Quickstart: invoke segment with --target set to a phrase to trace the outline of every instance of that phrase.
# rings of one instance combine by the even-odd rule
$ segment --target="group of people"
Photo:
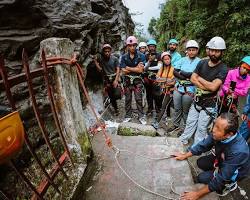
[[[199,155],[214,148],[216,150],[206,156],[199,158],[197,162],[198,166],[205,171],[198,176],[198,181],[207,185],[197,191],[184,193],[181,198],[184,199],[198,199],[209,192],[215,191],[219,194],[224,195],[236,188],[238,180],[248,175],[250,170],[249,147],[246,141],[250,138],[250,96],[249,92],[250,84],[250,56],[245,56],[237,67],[228,71],[226,64],[221,60],[226,49],[226,45],[224,39],[218,36],[214,37],[207,43],[206,48],[207,57],[201,59],[198,57],[199,49],[199,44],[194,40],[187,41],[186,46],[186,53],[184,57],[177,51],[178,41],[172,37],[167,43],[167,50],[160,54],[157,50],[157,44],[154,39],[150,39],[147,43],[143,42],[138,43],[137,37],[129,36],[126,41],[126,53],[121,55],[120,59],[112,55],[112,48],[110,44],[103,45],[101,57],[93,59],[98,70],[103,74],[105,90],[116,113],[118,116],[119,111],[116,100],[121,98],[123,92],[125,96],[125,117],[124,122],[129,122],[132,118],[132,96],[134,96],[137,108],[138,118],[141,124],[147,124],[147,116],[152,115],[155,119],[152,125],[157,129],[163,117],[166,116],[166,123],[168,124],[167,133],[179,130],[179,136],[183,144],[188,144],[191,137],[194,135],[194,142],[188,149],[187,153],[177,153],[173,156],[178,160],[183,160],[193,155]],[[241,117],[243,121],[239,129],[238,124],[239,111],[237,109],[239,97],[246,97],[247,101]],[[144,114],[143,95],[146,91],[147,106],[148,110]],[[170,108],[172,105],[174,109],[173,116],[171,116]]]

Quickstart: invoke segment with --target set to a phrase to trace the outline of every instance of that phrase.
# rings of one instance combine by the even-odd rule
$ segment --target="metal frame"
[[[10,164],[16,172],[29,187],[34,193],[31,199],[44,199],[43,197],[47,190],[50,185],[52,185],[56,192],[61,196],[61,192],[56,184],[54,180],[59,171],[62,172],[65,178],[68,179],[67,175],[63,169],[63,165],[68,158],[73,166],[74,166],[73,160],[71,156],[64,136],[62,130],[59,120],[57,111],[55,107],[55,102],[52,88],[49,82],[49,73],[53,70],[54,66],[47,66],[47,61],[43,50],[42,56],[42,60],[43,68],[40,68],[30,71],[28,61],[28,57],[24,49],[22,55],[25,72],[21,74],[14,76],[8,77],[4,62],[4,59],[2,55],[0,55],[0,72],[2,79],[0,82],[0,89],[5,90],[8,101],[13,111],[17,110],[13,96],[11,92],[12,87],[24,82],[27,82],[34,112],[40,128],[44,139],[49,148],[52,155],[56,162],[52,168],[50,173],[47,172],[41,161],[37,155],[30,141],[26,130],[25,133],[25,144],[27,145],[28,149],[41,169],[45,178],[40,182],[39,186],[34,186],[31,182],[16,166],[13,160],[10,161]],[[51,108],[53,116],[62,144],[64,148],[64,152],[59,159],[52,148],[51,143],[49,139],[47,130],[45,128],[44,122],[40,114],[36,101],[33,87],[32,82],[32,78],[44,76],[45,82],[48,90],[48,94]],[[8,199],[7,195],[2,191],[0,192]]]

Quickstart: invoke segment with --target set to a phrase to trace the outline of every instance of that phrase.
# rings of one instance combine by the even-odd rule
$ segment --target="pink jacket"
[[[229,70],[228,74],[227,75],[226,79],[223,85],[221,90],[220,91],[219,95],[222,96],[227,93],[230,86],[230,82],[233,81],[237,82],[236,83],[236,87],[234,91],[234,95],[238,97],[239,96],[246,96],[248,94],[248,90],[250,87],[250,75],[248,74],[245,80],[240,76],[239,72],[239,68],[234,68],[236,69]]]

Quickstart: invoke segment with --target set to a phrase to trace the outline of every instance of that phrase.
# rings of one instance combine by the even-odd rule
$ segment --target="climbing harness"
[[[212,94],[212,92],[211,91],[203,90],[197,87],[196,90],[194,97],[194,101],[197,102],[199,102],[201,96],[206,95]],[[210,97],[208,98],[214,98],[214,96]]]
[[[146,93],[144,84],[144,80],[143,80],[142,76],[138,75],[131,75],[127,74],[122,76],[122,80],[124,89],[125,92],[127,86],[128,87],[133,86],[133,90],[135,91],[139,88],[136,87],[137,81],[138,83],[141,82],[142,84],[142,107],[144,108],[146,105]]]
[[[113,82],[116,76],[116,73],[112,73],[114,74],[104,75],[104,79],[105,77],[109,82]]]
[[[187,88],[187,87],[192,86],[194,86],[191,81],[187,80],[178,80],[177,82],[177,86],[173,89],[176,91],[182,94],[183,95],[187,95],[191,97],[193,99],[194,99],[194,95],[193,93],[188,91]],[[180,92],[178,89],[180,88],[178,87],[182,87],[184,88],[184,92]]]

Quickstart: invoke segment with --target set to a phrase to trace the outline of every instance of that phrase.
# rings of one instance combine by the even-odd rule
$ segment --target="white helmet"
[[[207,41],[206,48],[209,48],[210,44],[210,40],[208,43]]]
[[[147,44],[144,42],[140,42],[138,46],[139,48],[143,47],[147,47]]]
[[[199,47],[198,43],[194,40],[189,40],[186,44],[186,49],[193,47],[195,48],[199,48]]]
[[[220,50],[224,50],[226,49],[226,45],[224,39],[218,36],[215,37],[214,37],[210,40],[209,44],[209,48],[212,49]]]

